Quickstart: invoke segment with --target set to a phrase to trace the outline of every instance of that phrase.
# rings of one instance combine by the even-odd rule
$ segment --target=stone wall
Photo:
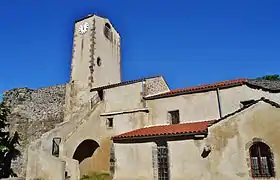
[[[145,95],[147,96],[156,94],[164,92],[169,91],[169,88],[162,76],[158,76],[160,77],[150,78],[152,79],[146,79],[146,88],[145,93],[146,93]]]
[[[44,88],[36,89],[22,88],[18,88],[10,90],[4,93],[3,100],[10,108],[11,113],[8,118],[10,125],[11,132],[17,131],[20,136],[20,144],[18,147],[22,154],[12,165],[14,170],[18,176],[23,177],[25,176],[25,170],[27,158],[27,150],[29,143],[39,138],[44,133],[54,128],[55,124],[62,122],[64,117],[65,93],[66,85],[57,85]]]

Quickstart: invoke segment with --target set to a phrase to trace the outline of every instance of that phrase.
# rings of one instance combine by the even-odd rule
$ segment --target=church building
[[[96,172],[107,172],[111,174],[111,179],[120,180],[229,180],[266,179],[280,179],[280,144],[278,139],[280,132],[280,84],[273,81],[239,78],[216,83],[171,90],[163,76],[156,76],[128,81],[121,81],[121,52],[120,35],[108,19],[94,15],[90,15],[75,22],[71,70],[71,77],[66,89],[64,113],[64,120],[29,145],[27,157],[26,180],[33,180],[39,178],[50,180],[78,180],[85,174]]]

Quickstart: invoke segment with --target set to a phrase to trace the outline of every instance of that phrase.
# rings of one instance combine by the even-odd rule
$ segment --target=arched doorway
[[[80,163],[87,158],[91,157],[96,150],[96,149],[100,147],[98,143],[96,141],[89,139],[87,139],[85,140],[79,144],[75,151],[73,155],[73,159],[80,161],[78,162]]]

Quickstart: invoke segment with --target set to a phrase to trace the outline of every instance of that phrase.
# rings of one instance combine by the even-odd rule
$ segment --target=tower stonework
[[[75,26],[73,42],[72,62],[71,69],[71,82],[76,82],[90,88],[112,84],[121,82],[121,70],[120,47],[120,36],[114,28],[108,19],[104,18],[94,15],[90,15],[80,20],[76,21]]]

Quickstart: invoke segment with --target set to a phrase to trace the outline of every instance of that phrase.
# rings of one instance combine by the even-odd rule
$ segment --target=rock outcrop
[[[10,129],[12,133],[16,131],[20,134],[20,144],[17,148],[21,151],[21,156],[14,161],[12,165],[15,172],[19,177],[24,177],[25,173],[27,157],[27,153],[28,145],[33,141],[41,137],[42,134],[54,128],[56,124],[62,122],[64,117],[65,94],[66,90],[66,85],[57,85],[39,89],[19,88],[13,89],[5,92],[3,96],[3,101],[9,106],[11,113],[8,118]]]

